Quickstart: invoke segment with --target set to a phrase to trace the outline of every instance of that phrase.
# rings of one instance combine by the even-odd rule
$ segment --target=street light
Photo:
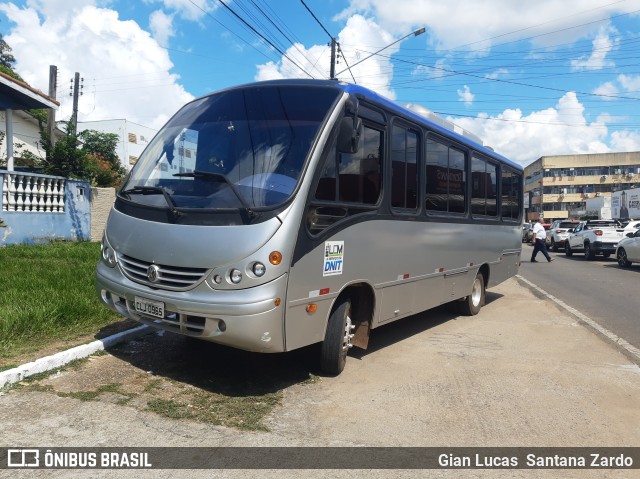
[[[347,68],[337,73],[334,78],[357,65],[388,48],[411,36],[416,36],[420,35],[427,30],[423,27],[411,33],[410,33],[388,45],[360,60],[354,64]]]

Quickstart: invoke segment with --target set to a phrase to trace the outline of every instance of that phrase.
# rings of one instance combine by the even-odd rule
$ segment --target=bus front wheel
[[[351,342],[353,326],[351,319],[352,314],[351,301],[346,296],[338,300],[331,313],[328,322],[324,340],[321,347],[321,368],[323,372],[333,375],[337,375],[341,373],[345,367],[348,351],[351,347]]]
[[[485,301],[485,288],[483,275],[479,272],[474,280],[471,292],[466,298],[464,298],[460,304],[460,311],[463,315],[472,316],[478,314]]]

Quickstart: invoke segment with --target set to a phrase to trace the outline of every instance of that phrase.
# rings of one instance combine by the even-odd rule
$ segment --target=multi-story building
[[[546,220],[568,218],[577,218],[587,214],[586,199],[602,196],[611,196],[613,192],[632,189],[640,185],[640,152],[624,152],[620,153],[544,156],[525,167],[525,204],[528,197],[529,205],[526,211],[526,220],[535,220],[542,214]]]
[[[116,119],[112,120],[90,121],[78,122],[77,132],[91,129],[105,133],[113,133],[118,135],[119,141],[116,149],[116,153],[127,171],[131,169],[144,149],[157,132],[157,130],[123,119]]]

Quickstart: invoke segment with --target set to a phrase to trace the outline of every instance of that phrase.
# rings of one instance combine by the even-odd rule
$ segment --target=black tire
[[[320,366],[322,371],[328,374],[337,375],[341,373],[345,367],[348,351],[351,346],[352,329],[351,314],[351,300],[347,297],[342,297],[334,306],[329,318],[324,340],[321,346],[321,351]]]
[[[628,260],[626,252],[623,248],[619,248],[617,252],[616,257],[618,264],[620,267],[625,268],[630,267],[632,263]]]
[[[605,258],[609,258],[611,255],[611,253],[602,253],[602,256]]]
[[[478,313],[485,302],[485,289],[484,278],[482,274],[478,273],[473,283],[471,294],[463,299],[459,304],[460,313],[467,316],[472,316],[478,314]]]
[[[568,241],[565,244],[565,254],[567,257],[571,257],[573,254],[573,252],[570,245]]]
[[[596,256],[595,252],[591,246],[590,243],[585,243],[584,248],[584,255],[587,260],[593,260]]]
[[[557,252],[558,250],[558,246],[556,242],[555,242],[553,238],[551,241],[551,248],[553,252]]]

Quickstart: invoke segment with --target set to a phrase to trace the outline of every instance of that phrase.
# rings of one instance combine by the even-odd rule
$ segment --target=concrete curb
[[[99,351],[123,341],[146,333],[149,329],[147,325],[142,325],[93,342],[75,347],[25,364],[12,369],[0,372],[0,389],[10,384],[16,383],[32,375],[52,370],[63,366],[74,360],[85,358]]]
[[[640,350],[604,327],[595,321],[574,308],[570,306],[563,301],[547,292],[535,284],[520,275],[516,275],[516,278],[520,283],[541,295],[545,298],[553,302],[565,311],[589,327],[606,341],[610,342],[632,361],[640,366]]]

